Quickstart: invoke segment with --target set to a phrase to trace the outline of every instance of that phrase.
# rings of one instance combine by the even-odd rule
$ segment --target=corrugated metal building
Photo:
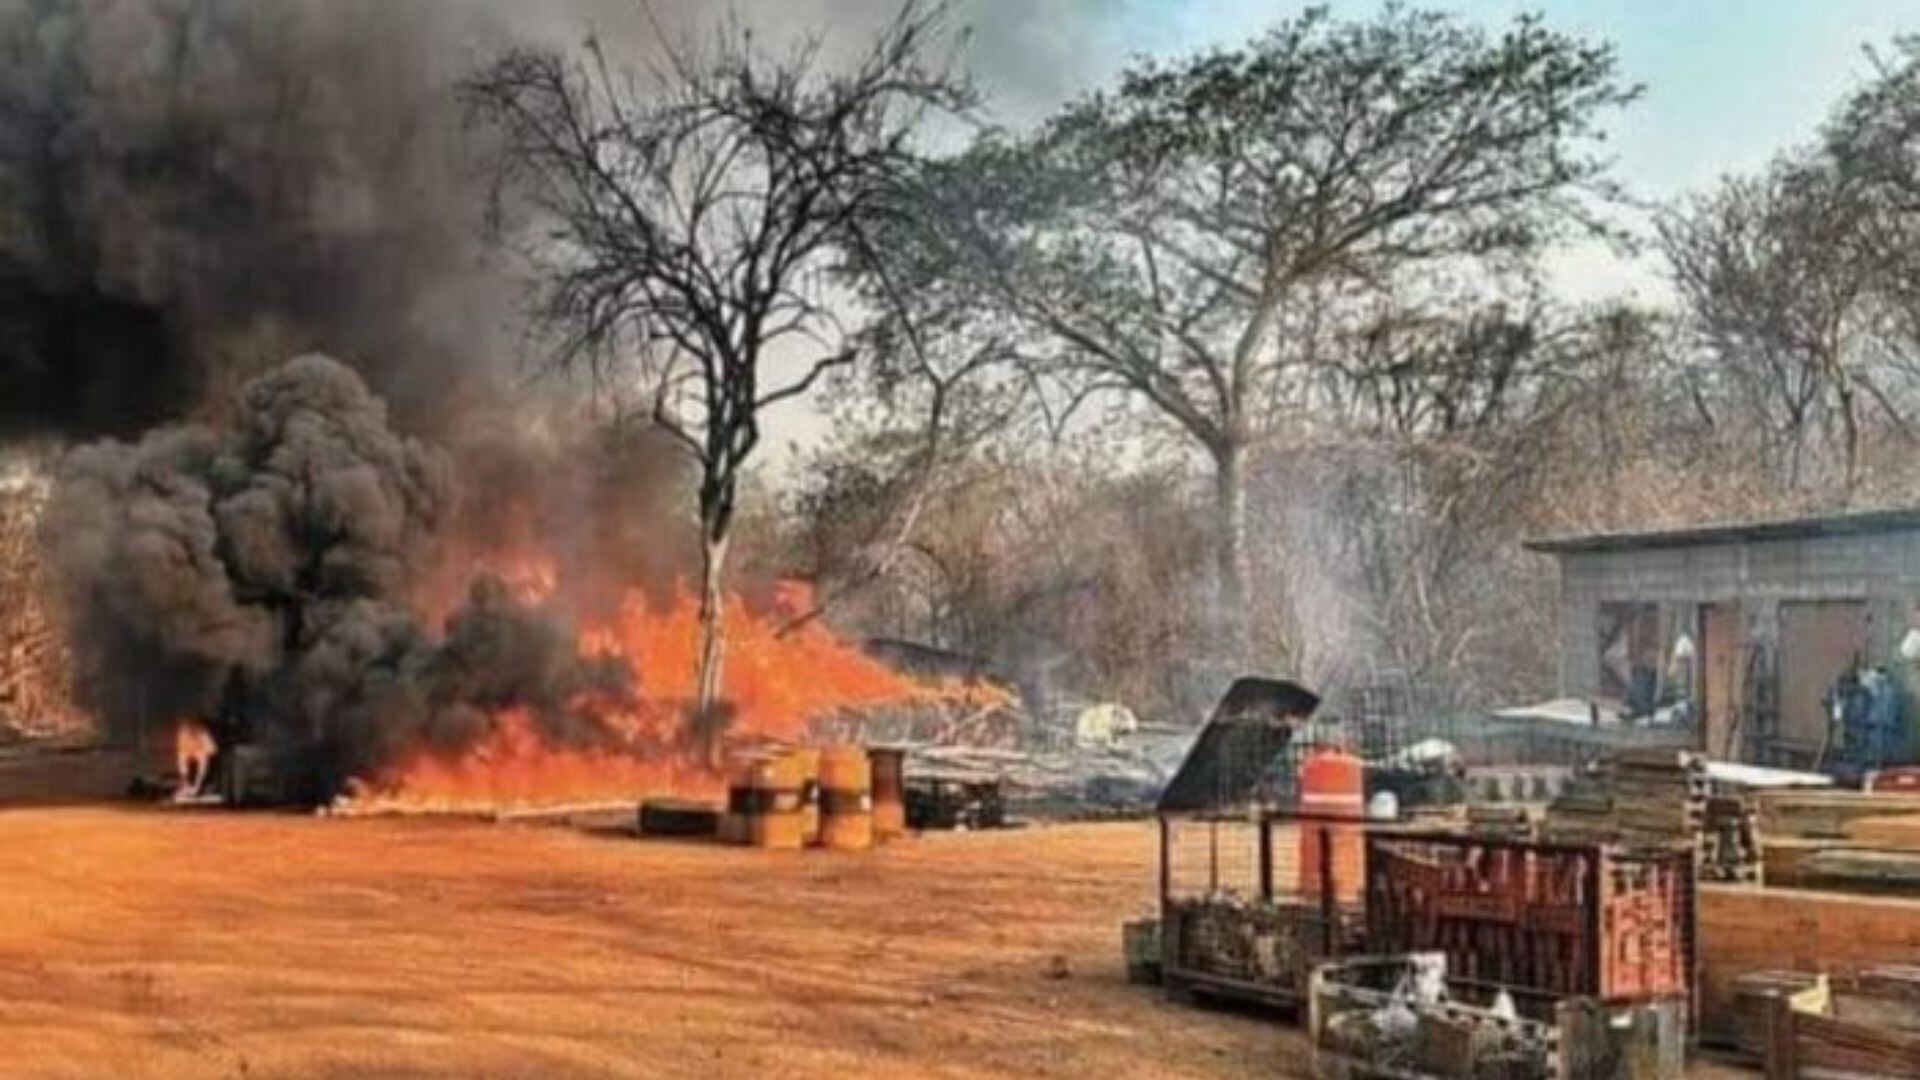
[[[1920,625],[1920,508],[1664,530],[1557,538],[1529,542],[1529,549],[1556,557],[1560,566],[1560,681],[1563,694],[1592,699],[1689,698],[1699,724],[1699,744],[1716,756],[1790,765],[1813,765],[1827,740],[1828,720],[1823,700],[1841,674],[1861,666],[1882,666],[1911,687],[1913,679],[1898,650],[1909,629]],[[1695,649],[1691,661],[1674,657],[1683,632]]]

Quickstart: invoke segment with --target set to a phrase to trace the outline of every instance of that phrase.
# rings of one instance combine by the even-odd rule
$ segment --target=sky
[[[1645,96],[1618,117],[1610,136],[1618,178],[1638,198],[1661,203],[1710,186],[1723,175],[1756,171],[1779,151],[1810,140],[1832,107],[1871,70],[1868,46],[1884,47],[1902,33],[1920,33],[1920,0],[1464,0],[1420,3],[1495,28],[1526,12],[1540,12],[1552,28],[1615,44],[1622,78],[1645,85]],[[972,29],[971,66],[983,89],[1010,123],[1029,119],[1061,101],[1107,82],[1136,54],[1174,55],[1215,44],[1234,45],[1301,11],[1305,4],[1242,0],[968,0],[961,13]],[[1649,257],[1623,260],[1604,250],[1580,250],[1561,260],[1556,284],[1573,300],[1593,300],[1628,292],[1653,301],[1665,295],[1657,262]],[[1337,19],[1366,19],[1380,10],[1377,0],[1336,0],[1328,5]]]
[[[1831,109],[1872,70],[1867,47],[1884,47],[1902,33],[1920,33],[1920,0],[1431,0],[1413,5],[1453,12],[1493,28],[1525,12],[1539,12],[1552,28],[1615,44],[1622,79],[1645,85],[1645,95],[1619,115],[1609,131],[1617,178],[1636,199],[1660,204],[1709,187],[1721,176],[1758,171],[1778,152],[1812,140]],[[1303,3],[1262,0],[960,0],[958,19],[970,28],[964,59],[998,120],[1015,126],[1043,115],[1062,102],[1110,81],[1133,55],[1176,55],[1215,44],[1234,45],[1303,10]],[[1552,262],[1554,286],[1566,299],[1580,303],[1625,295],[1657,304],[1668,296],[1657,256],[1625,256],[1595,245],[1570,251]],[[832,38],[858,39],[891,4],[875,0],[768,0],[744,5],[749,17],[778,10],[787,19],[797,6]],[[1380,11],[1378,0],[1335,0],[1327,5],[1338,19],[1364,19]],[[817,424],[804,405],[781,423],[784,434],[807,443]],[[1628,214],[1628,222],[1645,226],[1645,214]]]
[[[1920,0],[1468,0],[1417,5],[1454,12],[1490,27],[1535,10],[1554,28],[1616,44],[1622,76],[1645,84],[1647,93],[1616,125],[1622,177],[1655,195],[1668,195],[1762,163],[1777,149],[1807,138],[1842,94],[1871,69],[1863,47],[1886,44],[1903,32],[1920,32]],[[972,66],[988,96],[1002,98],[1002,110],[1025,116],[1106,81],[1134,54],[1172,55],[1213,44],[1235,44],[1302,10],[1304,4],[1254,0],[968,0],[960,17],[973,28]],[[1369,0],[1339,0],[1328,5],[1337,17],[1365,19],[1381,8]]]

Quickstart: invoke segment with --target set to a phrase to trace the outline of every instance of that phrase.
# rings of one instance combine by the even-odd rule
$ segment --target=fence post
[[[1782,994],[1766,999],[1764,1073],[1766,1080],[1798,1080],[1795,1040],[1796,1016],[1790,994]]]
[[[1164,919],[1171,894],[1170,855],[1170,821],[1163,813],[1159,818],[1159,861],[1160,913]]]
[[[1332,870],[1333,865],[1331,828],[1322,823],[1316,826],[1321,834],[1318,855],[1318,870],[1321,898],[1321,910],[1323,926],[1323,955],[1329,957],[1336,956],[1337,938],[1334,920],[1337,914],[1337,902]]]
[[[1209,847],[1209,893],[1218,892],[1219,885],[1218,848],[1218,821],[1209,817],[1208,825]]]
[[[1260,816],[1258,849],[1260,894],[1262,899],[1270,903],[1274,900],[1274,883],[1271,817],[1263,811]]]

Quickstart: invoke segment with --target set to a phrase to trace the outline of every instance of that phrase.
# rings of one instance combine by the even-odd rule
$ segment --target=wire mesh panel
[[[1326,959],[1358,951],[1362,945],[1365,835],[1370,823],[1350,817],[1292,817],[1265,813],[1255,817],[1163,819],[1163,968],[1175,981],[1202,984],[1262,1000],[1296,1002],[1303,998],[1314,966]]]
[[[1166,895],[1171,898],[1188,899],[1213,895],[1234,895],[1250,899],[1262,896],[1260,824],[1242,820],[1171,819],[1167,822]]]

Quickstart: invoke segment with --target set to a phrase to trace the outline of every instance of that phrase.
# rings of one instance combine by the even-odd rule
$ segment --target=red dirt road
[[[924,837],[867,855],[763,852],[586,834],[561,828],[92,807],[0,811],[0,1076],[13,1077],[796,1077],[836,1075],[1134,1077],[1306,1075],[1301,1037],[1272,1019],[1173,1006],[1122,979],[1118,923],[1151,905],[1154,834],[1138,824]]]

